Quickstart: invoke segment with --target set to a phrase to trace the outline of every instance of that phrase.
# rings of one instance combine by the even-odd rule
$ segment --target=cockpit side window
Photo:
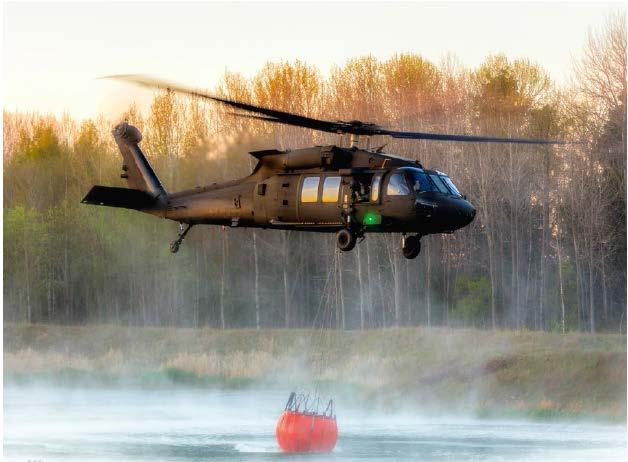
[[[410,189],[405,179],[405,176],[401,173],[394,173],[390,176],[386,192],[387,195],[391,196],[402,195],[406,195],[410,194]]]
[[[425,173],[418,171],[416,172],[412,172],[412,177],[414,181],[414,186],[415,191],[430,191],[435,190]]]

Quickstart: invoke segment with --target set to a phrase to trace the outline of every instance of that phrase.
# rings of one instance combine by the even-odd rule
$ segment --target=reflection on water
[[[552,460],[623,461],[626,457],[626,427],[576,423],[533,423],[522,421],[499,422],[490,420],[474,420],[445,417],[438,419],[406,415],[383,416],[370,414],[367,409],[344,409],[341,402],[337,403],[339,439],[336,449],[331,455],[284,455],[279,452],[274,436],[274,427],[289,390],[264,392],[247,390],[231,391],[182,389],[170,390],[42,388],[36,387],[19,388],[12,386],[4,390],[4,456],[7,461],[40,460],[44,462],[77,460],[112,461],[126,460],[133,461],[267,460],[282,459],[315,461],[322,460],[348,461],[359,460],[430,461],[453,460],[512,460],[543,461]]]

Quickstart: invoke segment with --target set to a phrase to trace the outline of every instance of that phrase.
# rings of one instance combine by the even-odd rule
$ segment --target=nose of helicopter
[[[440,232],[450,232],[464,227],[471,223],[475,217],[476,213],[475,207],[469,202],[462,198],[444,197],[427,198],[423,197],[416,201],[418,215],[424,219],[428,219],[432,226]]]
[[[476,209],[471,203],[466,200],[459,200],[455,207],[457,214],[457,216],[455,220],[458,224],[457,228],[462,228],[466,226],[472,222],[475,217],[476,213]]]

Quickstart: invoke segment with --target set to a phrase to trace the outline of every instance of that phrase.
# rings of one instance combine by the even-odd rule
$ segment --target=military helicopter
[[[181,231],[170,245],[171,252],[176,253],[188,232],[195,225],[202,224],[270,229],[336,233],[338,249],[348,252],[369,233],[400,233],[403,257],[415,259],[420,253],[422,236],[440,233],[451,233],[468,225],[475,218],[476,210],[445,173],[424,168],[420,162],[384,153],[381,148],[374,151],[358,148],[360,137],[382,135],[400,139],[531,144],[564,144],[558,141],[398,131],[389,130],[375,124],[358,121],[325,121],[219,97],[187,87],[141,75],[121,75],[108,77],[152,88],[164,89],[212,101],[233,109],[233,115],[255,120],[301,127],[325,132],[350,135],[350,147],[318,146],[289,151],[271,149],[249,153],[259,161],[251,174],[242,179],[170,193],[165,190],[139,146],[142,136],[139,130],[125,122],[116,126],[112,133],[123,157],[121,177],[127,180],[129,188],[94,186],[81,203],[131,209],[179,222]]]

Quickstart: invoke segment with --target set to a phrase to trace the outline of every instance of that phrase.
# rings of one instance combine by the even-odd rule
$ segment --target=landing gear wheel
[[[337,247],[342,251],[351,251],[355,247],[357,239],[355,234],[345,228],[341,230],[337,233]]]
[[[177,240],[170,242],[170,252],[173,253],[177,253],[179,249],[180,245],[180,242]]]
[[[408,259],[412,259],[416,258],[419,254],[421,249],[420,238],[417,236],[409,236],[402,239],[402,252],[404,257]]]

